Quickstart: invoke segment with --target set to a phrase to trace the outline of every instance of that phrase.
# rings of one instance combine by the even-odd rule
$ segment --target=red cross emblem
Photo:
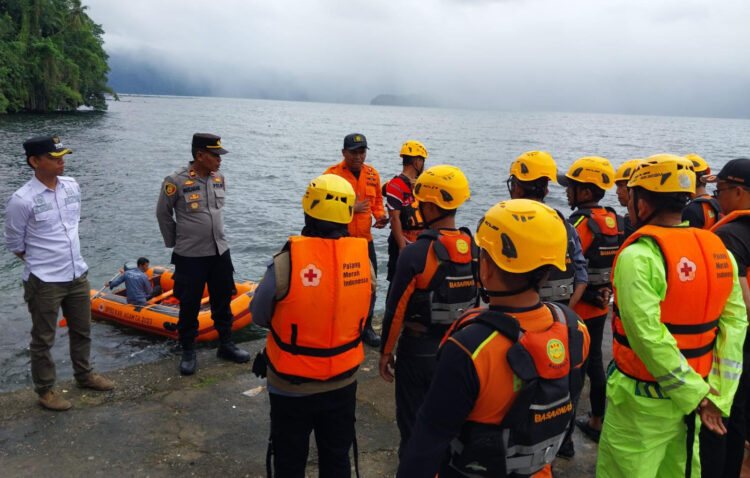
[[[301,277],[303,286],[308,287],[310,286],[315,287],[319,285],[322,275],[322,271],[313,264],[309,264],[300,271],[300,277]]]
[[[679,279],[683,282],[695,280],[696,270],[696,264],[688,259],[687,257],[682,257],[677,265],[677,270]]]

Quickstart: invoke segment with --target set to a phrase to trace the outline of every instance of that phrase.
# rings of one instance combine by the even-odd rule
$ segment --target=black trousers
[[[396,417],[401,439],[398,451],[399,457],[403,453],[414,428],[418,409],[422,404],[429,389],[435,370],[437,362],[436,355],[441,338],[426,336],[417,338],[402,334],[398,343],[395,366],[395,389]]]
[[[590,380],[590,392],[591,414],[598,417],[603,417],[605,412],[606,394],[606,377],[603,363],[602,348],[603,332],[607,316],[606,314],[601,316],[590,318],[584,321],[589,332],[590,338],[589,356],[587,362],[586,373]]]
[[[172,262],[175,266],[174,283],[174,295],[180,302],[180,306],[178,326],[179,340],[184,350],[193,350],[199,324],[197,318],[204,289],[207,284],[210,298],[211,313],[215,328],[219,334],[221,343],[231,340],[231,329],[233,318],[230,306],[232,294],[234,290],[233,267],[229,250],[220,255],[201,257],[189,257],[172,254]]]
[[[750,369],[750,356],[746,345],[743,360],[743,370],[730,412],[730,416],[723,421],[727,429],[727,434],[723,436],[714,433],[701,425],[700,438],[701,478],[736,478],[740,476],[744,454],[744,445],[748,436],[748,419],[750,419]]]
[[[273,451],[273,465],[276,478],[304,478],[309,448],[310,433],[314,431],[318,454],[319,477],[349,478],[351,474],[349,451],[353,443],[355,432],[356,382],[337,390],[299,397],[293,397],[270,393],[271,415],[271,444]]]

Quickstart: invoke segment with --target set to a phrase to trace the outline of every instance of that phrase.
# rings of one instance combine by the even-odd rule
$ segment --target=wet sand
[[[74,404],[67,412],[49,412],[38,405],[32,389],[26,389],[0,395],[0,460],[3,477],[54,475],[60,477],[107,476],[172,477],[200,476],[264,477],[269,425],[269,399],[265,390],[250,398],[242,393],[264,386],[266,382],[252,375],[250,364],[237,365],[218,360],[213,349],[199,351],[198,371],[194,376],[182,377],[177,370],[179,357],[106,373],[118,387],[109,393],[78,389],[72,381],[59,383],[57,389]],[[394,476],[397,468],[398,431],[395,422],[393,385],[383,381],[377,373],[377,351],[368,348],[359,376],[357,412],[357,438],[359,449],[360,476],[365,477]],[[571,460],[557,459],[553,466],[556,478],[594,477],[596,445],[575,430],[576,456]],[[307,476],[317,476],[315,444],[312,439]],[[263,347],[264,340],[239,344],[253,355]],[[588,393],[586,388],[578,414],[583,416],[588,409]],[[611,350],[611,336],[605,339],[605,361]]]

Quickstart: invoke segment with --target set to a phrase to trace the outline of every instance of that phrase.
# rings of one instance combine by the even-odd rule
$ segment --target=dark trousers
[[[395,364],[395,389],[396,417],[401,439],[398,451],[399,457],[403,453],[413,430],[416,420],[417,412],[422,403],[429,389],[436,367],[436,355],[441,339],[437,337],[423,336],[418,338],[403,334],[399,339]]]
[[[590,392],[591,414],[598,417],[603,417],[605,412],[606,392],[606,377],[603,364],[602,347],[603,331],[607,315],[590,318],[585,320],[585,324],[588,329],[590,337],[590,344],[586,372],[590,380]]]
[[[701,425],[700,438],[701,478],[736,478],[740,476],[744,454],[744,445],[748,435],[747,430],[750,413],[748,409],[750,398],[750,356],[746,349],[743,359],[743,372],[732,405],[729,418],[724,419],[724,423],[727,429],[727,434],[723,436],[714,433]]]
[[[53,388],[56,378],[55,364],[50,352],[54,344],[58,315],[61,308],[68,324],[70,356],[76,380],[80,382],[86,380],[92,369],[89,361],[91,344],[90,331],[91,316],[90,303],[90,287],[86,272],[81,277],[68,282],[44,282],[32,274],[24,284],[24,298],[32,319],[30,354],[32,377],[36,393],[41,394]]]
[[[397,243],[392,234],[390,234],[388,238],[388,257],[389,255],[387,266],[387,275],[386,279],[390,282],[393,278],[395,273],[398,257],[400,252]]]
[[[356,381],[342,389],[299,397],[293,397],[270,393],[271,415],[271,437],[273,452],[273,465],[276,478],[304,478],[309,448],[310,433],[314,431],[318,454],[319,477],[349,478],[351,474],[349,451],[352,445],[355,433]]]
[[[193,350],[199,324],[197,318],[204,289],[207,284],[210,298],[211,313],[215,328],[219,334],[221,343],[231,340],[231,329],[233,317],[230,306],[232,294],[234,290],[233,267],[228,249],[224,254],[204,257],[187,257],[172,253],[172,261],[175,266],[174,283],[174,295],[180,302],[180,306],[178,326],[179,340],[184,350]]]
[[[376,281],[373,281],[372,286],[372,290],[369,309],[367,318],[366,327],[371,327],[371,322],[375,303],[376,299],[376,291],[377,285]],[[368,253],[370,261],[375,271],[375,275],[377,276],[378,270],[377,259],[373,241],[368,241]]]

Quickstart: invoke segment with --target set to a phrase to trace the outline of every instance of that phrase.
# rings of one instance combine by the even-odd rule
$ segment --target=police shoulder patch
[[[174,195],[177,190],[177,189],[176,185],[170,182],[166,182],[164,185],[164,191],[167,196],[171,196]]]

